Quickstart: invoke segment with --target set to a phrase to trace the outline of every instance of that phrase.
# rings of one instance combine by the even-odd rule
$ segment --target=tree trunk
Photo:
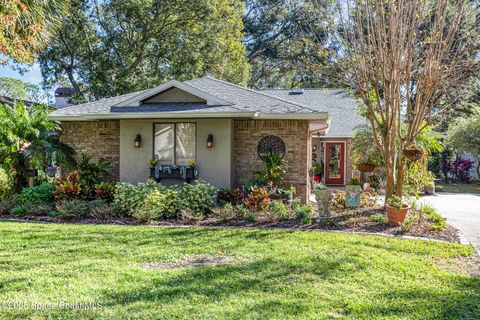
[[[403,193],[403,188],[405,179],[406,171],[406,161],[405,156],[401,155],[399,157],[399,162],[397,166],[396,174],[395,195],[401,197]]]
[[[19,153],[16,160],[13,165],[14,166],[15,174],[15,182],[14,189],[16,194],[20,193],[22,189],[26,184],[26,180],[24,176],[25,165],[25,160],[22,153]]]

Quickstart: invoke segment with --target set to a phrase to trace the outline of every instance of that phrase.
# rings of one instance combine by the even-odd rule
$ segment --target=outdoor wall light
[[[313,149],[312,147],[314,153],[315,152],[316,152],[317,147],[315,146],[317,145],[313,145]]]
[[[213,135],[211,134],[209,134],[207,140],[207,148],[212,148],[213,146]]]
[[[139,134],[137,134],[134,140],[134,147],[136,148],[140,148],[141,146],[141,135]]]

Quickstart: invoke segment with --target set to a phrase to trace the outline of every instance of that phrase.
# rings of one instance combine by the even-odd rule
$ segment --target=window
[[[188,165],[190,160],[195,160],[196,141],[196,128],[195,123],[156,123],[154,126],[154,159],[158,160],[158,164],[165,164]]]

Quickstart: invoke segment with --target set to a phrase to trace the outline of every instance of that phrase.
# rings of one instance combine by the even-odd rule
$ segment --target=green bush
[[[88,203],[89,211],[89,216],[95,219],[104,220],[105,220],[114,216],[113,209],[113,207],[107,203],[108,202],[102,199],[98,199]]]
[[[215,187],[199,179],[195,184],[184,184],[180,189],[179,195],[180,199],[180,208],[185,209],[189,209],[195,212],[201,212],[205,213],[214,207],[216,202],[216,198],[218,191]]]
[[[49,184],[45,184],[37,186],[22,189],[24,190],[19,194],[14,197],[14,205],[23,205],[27,207],[27,208],[39,205],[50,205],[53,201],[53,195],[54,189],[53,185]]]
[[[5,196],[1,198],[0,199],[0,214],[5,214],[10,212],[14,205],[11,197],[9,196]]]
[[[11,178],[3,168],[0,168],[0,197],[3,197],[10,194],[11,193],[13,184],[12,185],[12,180]]]
[[[310,204],[303,206],[299,206],[299,207],[295,209],[295,216],[297,219],[302,221],[309,217],[315,210],[315,208]]]
[[[161,190],[155,189],[150,192],[145,198],[142,204],[135,209],[133,213],[133,217],[141,222],[147,222],[152,220],[156,220],[162,218],[170,218],[176,216],[177,211],[179,206],[178,195],[178,191],[169,189]]]
[[[103,182],[101,182],[95,186],[95,195],[97,199],[102,199],[108,202],[112,202],[114,198],[116,185],[115,183]]]
[[[227,221],[231,220],[235,218],[237,214],[235,209],[231,203],[227,203],[222,207],[217,207],[212,209],[212,216],[216,218],[221,221]]]
[[[432,223],[431,229],[440,231],[445,229],[446,227],[446,219],[441,216],[435,208],[430,205],[426,204],[424,204],[420,207],[419,211],[427,216],[427,217]]]
[[[250,212],[250,210],[244,217],[244,221],[248,223],[255,223],[257,220],[257,216],[254,212]]]
[[[282,201],[274,200],[269,203],[269,210],[276,218],[281,220],[289,218],[289,212],[288,208]]]
[[[196,212],[190,209],[186,208],[187,209],[182,209],[179,214],[179,216],[180,220],[186,223],[191,223],[191,222],[195,223],[200,221],[204,219],[204,215],[203,212],[199,211]]]
[[[128,183],[117,183],[113,202],[114,210],[123,215],[132,216],[135,211],[142,205],[145,199],[150,192],[154,190],[163,190],[166,188],[153,180],[149,180],[145,183],[140,183],[135,185]]]
[[[69,200],[63,200],[59,201],[56,205],[57,216],[62,219],[67,220],[81,219],[89,216],[90,210],[89,202],[84,200],[78,199],[71,199]]]
[[[14,207],[10,210],[10,213],[13,215],[24,215],[28,212],[28,208],[24,205],[19,205]]]

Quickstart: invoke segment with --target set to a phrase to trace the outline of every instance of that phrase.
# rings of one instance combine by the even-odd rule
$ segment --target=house
[[[263,165],[262,154],[276,150],[284,156],[289,168],[285,183],[295,187],[300,198],[307,201],[312,161],[326,161],[324,181],[328,184],[343,185],[351,178],[350,144],[353,128],[363,120],[357,114],[353,99],[340,89],[272,90],[259,91],[246,88],[207,76],[202,78],[181,82],[173,80],[152,89],[67,107],[57,110],[50,115],[51,119],[60,121],[63,127],[61,139],[75,149],[78,155],[87,154],[95,159],[104,158],[112,163],[110,174],[112,179],[135,183],[147,180],[151,173],[149,160],[155,159],[160,166],[176,165],[186,169],[194,160],[198,171],[198,178],[205,180],[220,188],[241,186]],[[186,178],[184,170],[181,179]]]

